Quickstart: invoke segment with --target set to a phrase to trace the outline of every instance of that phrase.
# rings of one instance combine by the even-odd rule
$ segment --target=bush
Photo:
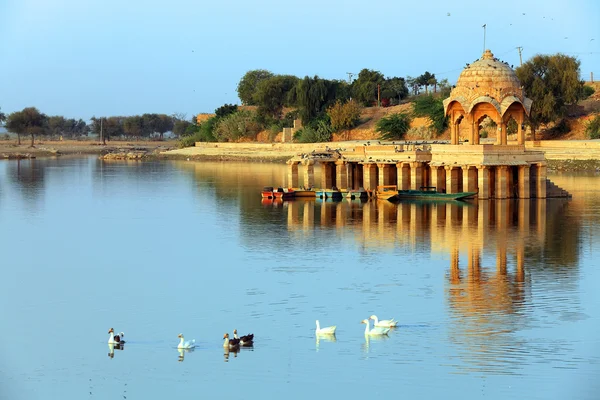
[[[404,113],[398,113],[383,118],[378,121],[376,126],[376,130],[381,134],[381,138],[385,140],[395,140],[402,139],[410,128],[411,118],[410,114]]]
[[[224,142],[228,141],[231,142],[236,141],[242,138],[248,138],[255,139],[261,128],[259,124],[255,121],[255,117],[252,112],[244,110],[231,114],[226,117],[219,119],[214,128],[214,137],[219,141]]]
[[[327,114],[329,117],[331,122],[331,126],[334,132],[337,132],[350,129],[356,126],[360,120],[360,117],[362,108],[355,100],[350,100],[343,104],[339,99],[336,103],[327,109]]]
[[[584,85],[583,88],[583,99],[587,99],[588,98],[595,93],[595,89],[591,86],[587,85]]]
[[[441,134],[448,127],[448,118],[444,115],[443,101],[441,97],[435,97],[432,95],[428,95],[424,96],[420,96],[416,98],[413,104],[413,115],[416,117],[425,117],[432,121],[430,125],[437,134]]]
[[[598,115],[597,115],[587,123],[586,128],[586,133],[590,139],[600,139],[600,114]]]
[[[294,140],[301,143],[308,143],[327,142],[331,141],[333,131],[328,121],[321,119],[313,122],[308,126],[302,128],[295,132],[294,136]]]

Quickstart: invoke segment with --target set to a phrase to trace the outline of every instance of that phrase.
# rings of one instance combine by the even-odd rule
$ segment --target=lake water
[[[415,399],[572,399],[597,399],[600,392],[600,241],[600,176],[566,175],[550,177],[559,185],[573,193],[573,200],[521,201],[491,201],[463,204],[299,200],[281,203],[261,201],[261,186],[282,184],[286,175],[285,165],[268,164],[187,162],[107,163],[92,157],[0,162],[0,217],[2,340],[0,364],[0,399],[194,399],[199,398],[248,399],[365,398],[375,396]],[[384,338],[366,338],[360,321],[372,314],[400,320],[400,326]],[[255,347],[226,355],[221,343],[224,332],[255,333]],[[335,338],[314,338],[315,320],[338,327]],[[125,331],[125,348],[109,350],[107,330]],[[199,345],[192,353],[176,350],[179,332]]]

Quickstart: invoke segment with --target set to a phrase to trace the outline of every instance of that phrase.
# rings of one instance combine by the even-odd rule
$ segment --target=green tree
[[[280,119],[283,107],[294,99],[289,93],[295,86],[298,81],[297,77],[289,75],[276,75],[258,82],[253,98],[256,105],[258,105],[258,113],[262,115],[268,115],[274,119]]]
[[[222,118],[234,113],[238,111],[238,106],[233,104],[224,104],[224,105],[220,107],[215,110],[215,114],[217,118]]]
[[[587,123],[586,128],[586,133],[590,139],[600,139],[600,115],[597,115]]]
[[[381,138],[385,140],[394,140],[403,139],[407,131],[410,129],[411,117],[408,113],[399,113],[395,114],[392,114],[381,119],[377,122],[376,129],[381,135]]]
[[[250,138],[254,139],[260,130],[260,126],[256,123],[253,112],[242,110],[218,120],[214,128],[214,135],[217,140],[223,142],[231,142],[236,141],[242,138]]]
[[[18,144],[20,144],[20,135],[23,134],[31,135],[31,147],[34,147],[35,135],[41,135],[46,132],[47,120],[47,116],[41,113],[34,107],[26,107],[22,111],[11,113],[7,118],[6,128],[10,132],[16,133],[18,137]]]
[[[144,118],[138,115],[134,116],[125,117],[122,122],[122,127],[123,131],[126,136],[134,137],[139,139],[141,137],[144,130],[145,121]]]
[[[378,85],[381,91],[381,88],[385,81],[384,75],[377,71],[366,69],[362,69],[359,73],[357,79],[353,82],[352,87],[353,98],[354,98],[365,106],[372,106],[377,99],[378,93]]]
[[[583,95],[583,88],[584,82],[580,80],[580,61],[574,57],[561,54],[553,55],[537,55],[515,70],[527,97],[533,101],[528,121],[535,140],[535,132],[540,125],[555,122],[565,116],[569,105],[575,104]]]
[[[407,97],[409,92],[406,83],[405,79],[401,77],[392,77],[386,79],[383,84],[381,95],[382,98],[392,99],[397,100],[397,104],[403,99]]]
[[[6,121],[6,114],[0,111],[0,124],[1,124]]]
[[[428,93],[428,86],[432,84],[436,84],[437,82],[436,77],[435,79],[435,74],[431,74],[431,73],[427,71],[417,78],[417,83],[421,86],[425,87],[425,91],[427,95]]]
[[[238,84],[237,89],[238,95],[243,105],[256,105],[254,97],[257,88],[259,83],[263,80],[267,79],[275,75],[267,70],[258,69],[249,71],[243,76]]]
[[[192,124],[186,120],[182,119],[176,119],[174,123],[173,132],[174,136],[180,137],[185,135],[188,128]]]
[[[295,87],[294,92],[295,103],[299,109],[300,116],[304,125],[308,124],[312,120],[316,118],[323,110],[326,103],[328,91],[325,81],[317,76],[311,77],[306,76],[304,79],[298,81]]]
[[[435,97],[432,95],[427,95],[416,98],[413,104],[413,115],[416,117],[427,117],[430,121],[430,126],[437,134],[441,134],[448,126],[448,120],[444,113],[443,100],[441,97]]]

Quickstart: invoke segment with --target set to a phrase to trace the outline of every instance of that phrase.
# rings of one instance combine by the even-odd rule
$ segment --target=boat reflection
[[[108,344],[108,350],[109,348],[108,356],[110,359],[114,358],[114,351],[117,350],[124,350],[125,346],[124,344]]]
[[[320,348],[320,343],[323,342],[336,342],[337,340],[335,334],[330,334],[324,335],[326,334],[322,334],[320,335],[316,335],[316,351],[318,352]]]

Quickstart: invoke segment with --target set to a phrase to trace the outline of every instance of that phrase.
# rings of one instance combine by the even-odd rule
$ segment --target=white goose
[[[315,334],[318,335],[333,335],[335,334],[336,326],[332,326],[326,327],[321,328],[320,325],[319,320],[316,320],[316,327]]]
[[[390,328],[395,327],[398,325],[398,321],[395,321],[394,318],[393,318],[389,320],[379,320],[377,316],[376,315],[372,315],[368,318],[374,320],[374,326],[377,327],[386,327]]]
[[[108,332],[110,335],[109,339],[108,340],[108,344],[123,344],[126,342],[123,340],[124,334],[123,332],[118,333],[120,334],[118,335],[114,335],[114,329],[112,328],[110,328]]]
[[[179,334],[178,336],[180,339],[180,341],[177,347],[179,349],[191,349],[195,347],[195,339],[193,339],[190,341],[184,341],[184,337],[183,334]]]
[[[365,319],[361,321],[361,323],[366,324],[365,331],[365,335],[387,335],[390,329],[391,328],[379,327],[375,327],[372,329],[370,329],[370,324],[368,319]]]

